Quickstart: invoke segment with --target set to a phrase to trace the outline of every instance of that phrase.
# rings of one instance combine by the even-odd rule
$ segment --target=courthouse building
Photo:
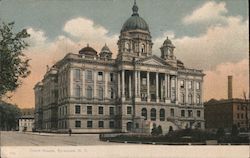
[[[145,20],[139,16],[137,3],[134,3],[132,10],[132,16],[123,24],[117,44],[118,48],[117,56],[113,59],[113,54],[105,43],[99,54],[95,49],[88,45],[80,50],[78,53],[69,53],[61,60],[48,69],[41,82],[37,83],[34,88],[35,94],[35,126],[36,130],[54,132],[65,132],[71,129],[74,133],[123,132],[149,132],[153,124],[161,125],[164,133],[168,131],[171,125],[173,129],[194,128],[199,128],[204,129],[203,85],[203,81],[204,73],[200,70],[187,68],[181,61],[176,58],[174,50],[175,46],[168,37],[160,47],[161,53],[160,57],[153,54],[152,49],[153,45],[149,27]]]

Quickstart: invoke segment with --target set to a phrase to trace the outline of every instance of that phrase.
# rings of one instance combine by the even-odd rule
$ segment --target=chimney
[[[233,76],[228,76],[228,99],[232,99],[233,97],[233,89],[232,84]]]

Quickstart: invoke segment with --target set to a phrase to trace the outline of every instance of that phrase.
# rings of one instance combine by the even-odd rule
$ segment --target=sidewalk
[[[69,134],[55,133],[49,133],[39,132],[41,133],[37,132],[20,132],[18,133],[27,134],[34,135],[47,136],[69,136]],[[73,136],[73,134],[70,135]]]

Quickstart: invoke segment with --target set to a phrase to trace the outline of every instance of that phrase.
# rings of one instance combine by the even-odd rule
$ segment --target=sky
[[[247,0],[180,0],[137,0],[137,4],[139,8],[139,15],[148,23],[153,42],[153,54],[160,56],[160,47],[168,35],[176,47],[175,54],[177,58],[184,62],[185,66],[189,68],[202,69],[206,75],[204,78],[204,102],[212,98],[218,99],[227,98],[227,75],[233,75],[233,96],[239,98],[243,98],[243,91],[248,91],[248,76],[249,68],[248,63],[249,41],[249,13]],[[22,108],[27,107],[34,107],[34,95],[33,88],[36,83],[41,80],[46,71],[46,65],[50,66],[62,58],[69,52],[76,53],[88,44],[99,52],[106,42],[113,53],[113,58],[115,58],[117,53],[117,42],[123,23],[132,15],[132,10],[133,0],[2,0],[0,3],[0,21],[9,22],[14,21],[16,31],[26,28],[28,32],[31,36],[28,40],[30,46],[23,52],[31,59],[30,63],[31,74],[28,78],[24,79],[21,87],[17,89],[7,101],[16,104]]]

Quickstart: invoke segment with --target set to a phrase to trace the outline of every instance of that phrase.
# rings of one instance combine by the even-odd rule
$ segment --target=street
[[[115,143],[103,142],[99,140],[99,134],[73,134],[70,136],[67,134],[60,134],[40,133],[41,134],[37,133],[26,132],[26,133],[14,131],[8,131],[10,132],[5,131],[1,131],[1,146],[71,146],[92,145],[117,145],[117,143]],[[120,145],[124,145],[126,144],[120,143],[118,144]]]

